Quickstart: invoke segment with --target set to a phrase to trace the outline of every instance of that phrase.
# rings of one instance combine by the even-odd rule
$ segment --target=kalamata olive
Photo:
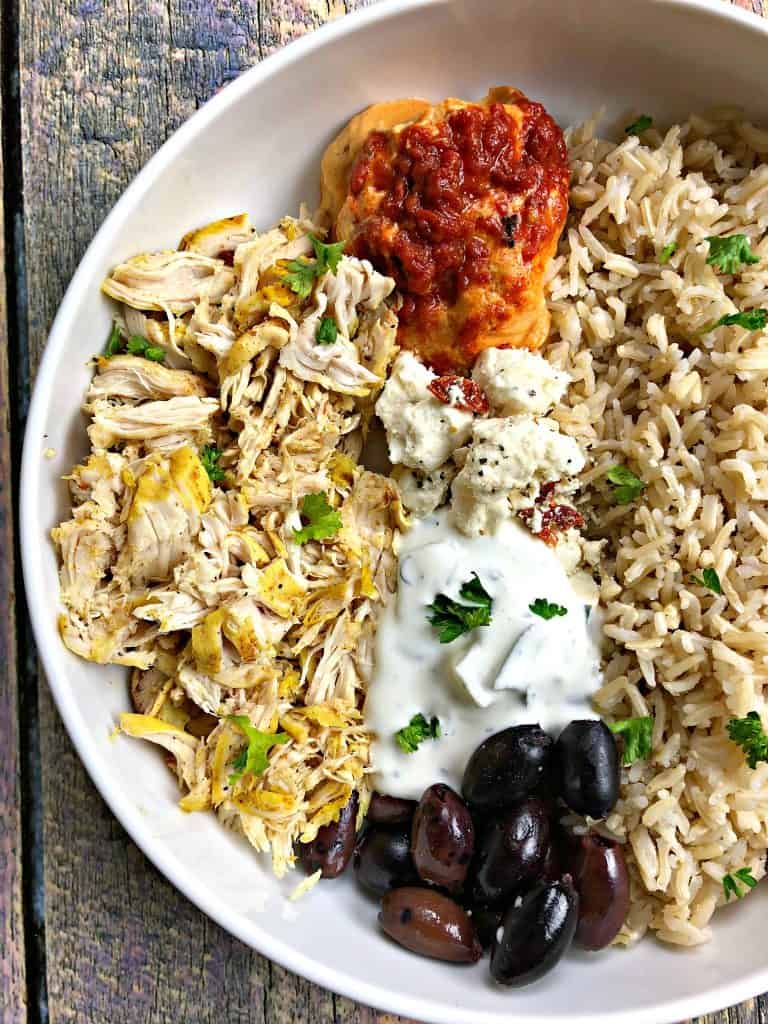
[[[546,806],[541,800],[532,797],[509,809],[499,812],[498,816],[488,822],[480,834],[472,870],[471,895],[476,902],[487,905],[509,902],[521,885],[539,878],[549,845],[550,827]]]
[[[458,963],[474,963],[480,958],[482,951],[471,919],[465,910],[450,898],[434,890],[417,887],[405,887],[391,890],[382,899],[379,921],[384,931],[394,940],[413,952],[438,959]]]
[[[320,828],[315,839],[307,844],[299,844],[298,851],[305,872],[309,875],[321,869],[323,878],[335,878],[344,871],[352,855],[354,849],[358,803],[358,795],[356,790],[341,812],[338,820]]]
[[[510,907],[504,915],[501,938],[494,943],[491,953],[490,969],[492,977],[501,984],[520,987],[536,981],[555,966],[570,945],[576,928],[578,915],[578,897],[569,875],[565,875],[561,881],[540,884],[523,896],[519,905]]]
[[[471,916],[479,942],[484,950],[490,948],[494,942],[505,912],[502,907],[488,907],[476,905],[471,908]]]
[[[452,893],[460,890],[465,880],[474,850],[475,834],[473,821],[468,809],[459,796],[447,785],[435,784],[424,792],[415,812],[412,827],[412,855],[417,872],[423,880],[445,888]]]
[[[374,792],[371,798],[367,816],[368,820],[376,824],[387,825],[392,825],[404,823],[411,821],[417,805],[416,801],[387,796]]]
[[[553,744],[552,738],[537,725],[521,725],[506,729],[486,739],[472,754],[465,769],[462,787],[463,796],[473,809],[481,810],[509,807],[531,794],[548,780]]]
[[[615,841],[594,833],[573,838],[567,857],[568,867],[579,895],[579,907],[576,943],[589,950],[599,950],[610,944],[620,929],[628,913],[630,900],[629,877],[621,845]]]
[[[619,795],[620,775],[619,757],[614,735],[603,722],[595,720],[572,721],[560,734],[555,748],[559,780],[559,795],[574,812],[596,818],[604,818],[615,805]]]
[[[411,834],[409,825],[387,827],[371,827],[356,848],[353,862],[357,879],[363,887],[380,897],[392,888],[418,882],[418,878],[410,852]]]
[[[543,863],[541,867],[539,876],[541,880],[551,882],[559,880],[562,876],[564,872],[563,859],[559,844],[551,837]]]

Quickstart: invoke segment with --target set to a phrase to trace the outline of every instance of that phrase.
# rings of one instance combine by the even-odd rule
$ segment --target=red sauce
[[[540,104],[521,99],[517,104],[523,113],[521,125],[499,102],[487,107],[472,105],[450,112],[442,122],[410,125],[395,137],[376,131],[369,136],[351,173],[350,190],[355,197],[367,186],[384,195],[374,214],[362,221],[352,247],[356,255],[370,259],[379,270],[393,277],[405,298],[400,314],[402,324],[416,324],[426,331],[444,306],[453,304],[460,293],[473,283],[486,284],[491,278],[489,245],[520,246],[523,261],[531,261],[552,229],[552,214],[546,210],[554,193],[567,191],[567,155],[562,133]],[[477,201],[490,194],[496,209],[478,209]],[[505,298],[513,301],[522,284],[514,279]]]

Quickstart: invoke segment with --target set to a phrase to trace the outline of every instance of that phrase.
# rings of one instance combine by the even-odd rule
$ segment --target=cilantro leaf
[[[293,529],[295,542],[301,545],[310,540],[321,540],[329,538],[335,535],[342,525],[341,515],[329,505],[325,491],[306,495],[302,501],[301,512],[302,519],[308,522],[299,530]]]
[[[722,586],[717,572],[712,568],[707,568],[703,570],[702,577],[698,577],[694,575],[691,576],[691,581],[710,590],[716,594],[722,595]]]
[[[649,716],[644,717],[635,717],[619,720],[613,723],[609,723],[609,728],[614,734],[622,735],[624,740],[623,757],[623,762],[625,766],[631,765],[634,761],[647,758],[651,754],[652,744],[653,717]]]
[[[335,274],[343,253],[345,245],[344,241],[328,244],[321,241],[310,233],[309,237],[312,243],[317,260],[316,276],[320,277],[328,271]]]
[[[625,134],[639,135],[651,127],[653,120],[651,116],[643,114],[635,121],[625,127]]]
[[[337,339],[338,331],[335,320],[331,317],[323,317],[317,330],[315,340],[318,345],[330,345],[335,343]]]
[[[613,495],[617,503],[622,505],[632,503],[640,494],[647,485],[624,465],[613,465],[608,469],[606,476],[608,480],[614,487]]]
[[[438,739],[442,735],[439,720],[434,716],[428,722],[423,714],[419,713],[412,717],[408,725],[395,732],[395,740],[405,753],[412,753],[416,751],[422,741],[430,739]]]
[[[253,727],[247,715],[229,715],[228,719],[236,723],[248,740],[248,745],[238,756],[233,764],[234,771],[229,777],[229,785],[233,786],[244,774],[249,773],[257,776],[263,774],[268,765],[267,751],[277,744],[285,744],[290,739],[287,733],[269,733],[263,732]]]
[[[729,738],[742,748],[746,756],[749,767],[754,769],[759,761],[768,761],[768,737],[764,732],[759,714],[755,711],[750,711],[744,718],[731,718],[726,725]]]
[[[289,261],[286,265],[286,271],[283,278],[288,287],[301,299],[309,298],[316,275],[316,262],[301,258]]]
[[[753,888],[757,885],[757,881],[752,874],[751,867],[744,867],[739,869],[731,874],[727,874],[722,878],[722,883],[726,901],[728,901],[732,895],[739,899],[743,898],[746,893],[741,890],[740,885],[745,885],[749,889]]]
[[[658,263],[663,265],[667,263],[677,250],[678,246],[676,242],[671,242],[662,248],[658,255]]]
[[[752,252],[749,240],[745,234],[733,234],[735,235],[722,237],[710,236],[705,239],[709,244],[709,253],[706,260],[707,264],[714,266],[722,272],[728,274],[736,274],[742,264],[757,264],[761,259]]]
[[[138,335],[134,335],[128,340],[126,348],[129,353],[135,355],[144,355],[149,346],[148,340],[143,337]]]
[[[145,349],[143,354],[146,359],[157,362],[163,362],[165,358],[165,351],[162,347],[150,346]]]
[[[706,333],[720,326],[731,326],[736,325],[750,331],[760,330],[764,328],[768,322],[768,310],[764,309],[753,309],[733,314],[725,315],[718,320],[702,328],[698,333]]]
[[[550,602],[545,598],[536,598],[528,607],[532,613],[546,620],[550,620],[555,617],[560,617],[565,616],[568,612],[567,607]]]
[[[438,630],[439,643],[450,643],[458,637],[476,628],[489,625],[491,621],[492,599],[483,587],[476,572],[471,579],[462,584],[459,593],[465,603],[458,602],[443,594],[438,594],[431,605],[427,606],[427,621]]]
[[[106,358],[110,358],[119,353],[122,347],[121,333],[117,324],[113,322],[112,328],[104,352]]]
[[[222,454],[216,446],[206,445],[200,450],[200,459],[211,481],[215,483],[225,480],[225,471],[218,465]]]

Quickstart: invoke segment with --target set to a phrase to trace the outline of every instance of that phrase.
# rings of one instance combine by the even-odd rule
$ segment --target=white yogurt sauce
[[[555,553],[516,522],[505,522],[493,536],[466,537],[452,525],[445,509],[416,523],[401,541],[398,592],[382,614],[377,630],[376,659],[365,708],[366,722],[376,735],[372,751],[375,787],[380,793],[417,799],[428,786],[441,781],[458,790],[469,754],[489,735],[519,723],[537,723],[554,734],[572,719],[595,718],[589,699],[600,684],[599,629],[595,612],[588,616],[584,597],[577,594]],[[476,574],[493,601],[491,624],[477,628],[448,644],[439,643],[437,631],[427,620],[428,608],[439,592],[459,601],[459,589]],[[406,754],[395,741],[395,733],[419,713],[440,719],[441,738],[423,741],[417,751]],[[528,609],[538,597],[566,608],[567,614],[546,620]]]

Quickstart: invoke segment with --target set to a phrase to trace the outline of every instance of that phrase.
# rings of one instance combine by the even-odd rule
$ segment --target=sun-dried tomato
[[[534,514],[540,511],[541,519],[541,527],[538,531],[534,531],[534,535],[550,546],[556,546],[558,539],[558,534],[566,531],[571,528],[580,529],[584,527],[584,520],[581,514],[573,507],[552,502],[551,497],[555,487],[555,481],[543,485],[535,506],[520,510],[518,516],[530,527]]]
[[[486,414],[489,409],[489,403],[485,394],[473,379],[453,374],[447,374],[434,378],[429,385],[429,390],[439,401],[459,409],[479,414]]]

